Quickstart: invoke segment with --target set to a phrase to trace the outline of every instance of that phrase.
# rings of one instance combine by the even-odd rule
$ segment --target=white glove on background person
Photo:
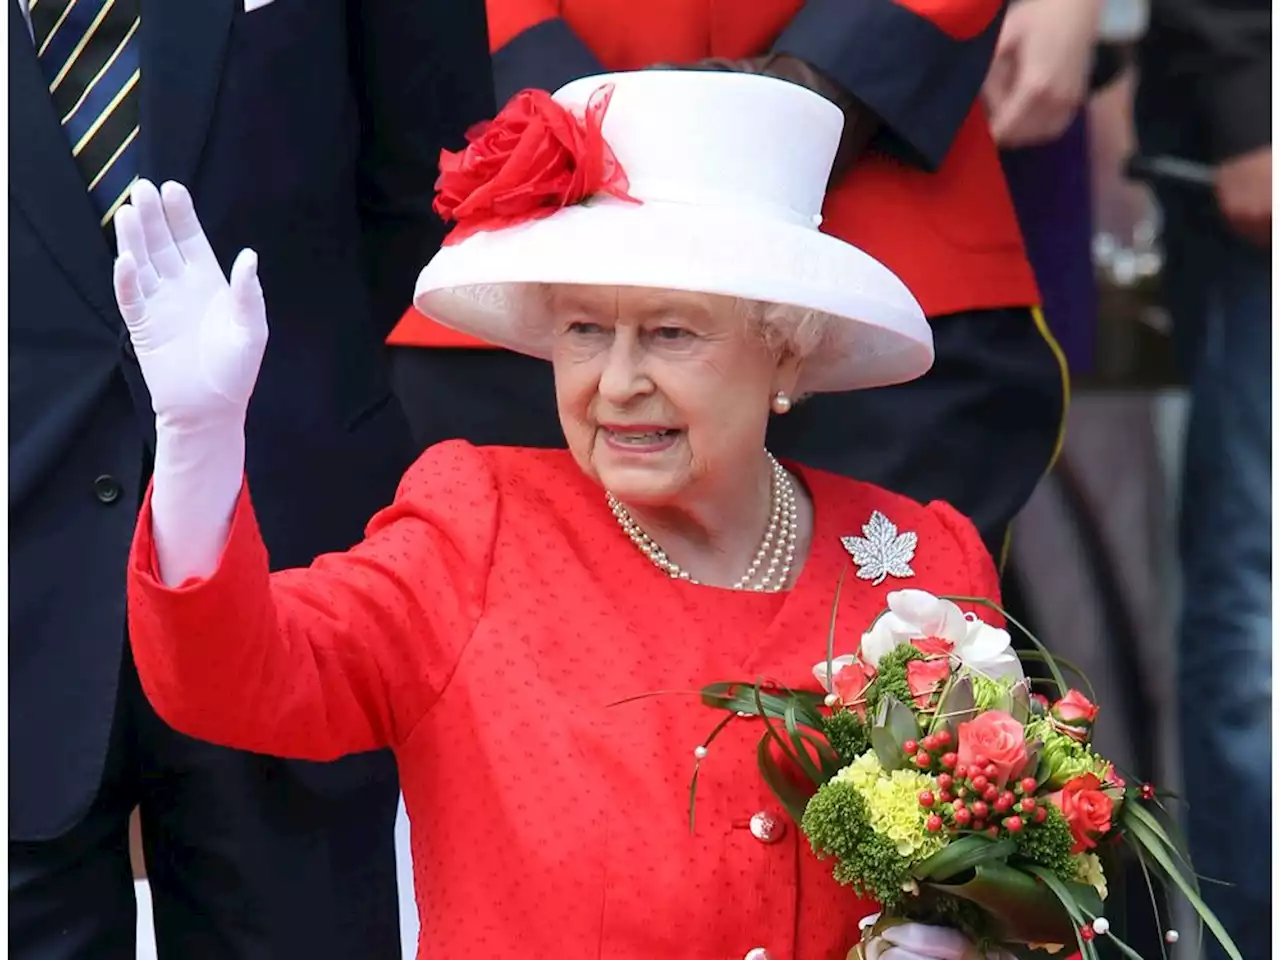
[[[159,572],[164,584],[174,587],[190,577],[207,577],[216,569],[243,478],[245,415],[267,342],[265,306],[258,278],[256,254],[246,249],[237,256],[228,282],[201,227],[187,189],[171,182],[159,190],[147,180],[139,180],[114,218],[119,251],[114,270],[115,295],[152,400],[157,434],[151,510]]]
[[[974,944],[958,931],[951,928],[914,923],[902,923],[889,927],[881,932],[866,945],[865,952],[866,960],[1013,960],[1003,952],[983,958]]]

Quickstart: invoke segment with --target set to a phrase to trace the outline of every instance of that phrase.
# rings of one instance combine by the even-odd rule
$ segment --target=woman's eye
[[[602,332],[603,328],[600,324],[584,321],[575,321],[569,323],[566,329],[569,333],[582,336],[587,336],[596,335]]]
[[[691,335],[689,331],[681,327],[673,326],[662,326],[655,329],[654,336],[658,339],[668,341],[673,341],[682,339]]]

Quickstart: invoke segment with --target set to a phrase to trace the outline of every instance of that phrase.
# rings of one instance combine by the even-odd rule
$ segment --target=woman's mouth
[[[607,444],[616,449],[638,452],[655,452],[666,448],[672,444],[681,432],[680,430],[644,425],[633,427],[602,427],[603,436]]]

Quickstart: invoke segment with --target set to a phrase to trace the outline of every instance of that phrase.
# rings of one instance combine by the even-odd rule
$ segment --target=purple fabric
[[[1099,298],[1092,265],[1092,194],[1086,124],[1082,113],[1058,141],[1042,146],[1001,152],[1002,161],[1029,256],[1042,296],[1042,306],[1047,324],[1063,348],[1073,374],[1089,371],[1093,364]]]

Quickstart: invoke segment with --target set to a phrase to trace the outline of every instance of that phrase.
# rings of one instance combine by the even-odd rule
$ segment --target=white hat
[[[544,192],[513,190],[510,178],[502,178],[499,202],[531,192],[538,194],[524,223],[471,230],[464,207],[457,208],[461,241],[447,242],[418,276],[414,306],[439,323],[517,352],[549,358],[553,331],[546,325],[517,321],[523,284],[576,284],[632,286],[708,293],[785,305],[829,315],[821,346],[803,362],[799,392],[837,391],[902,383],[926,373],[933,361],[932,333],[919,304],[896,274],[861,250],[819,231],[823,197],[843,126],[843,112],[823,97],[790,82],[749,74],[654,70],[583,78],[561,88],[541,109],[565,113],[583,131],[595,120],[606,145],[581,163],[599,171],[612,154],[625,177],[625,192],[639,204],[601,192],[563,206]],[[492,171],[495,144],[509,149],[529,126],[556,149],[563,149],[543,122],[511,126],[509,105],[493,124],[507,127],[484,144],[474,132],[470,148],[451,163]]]

